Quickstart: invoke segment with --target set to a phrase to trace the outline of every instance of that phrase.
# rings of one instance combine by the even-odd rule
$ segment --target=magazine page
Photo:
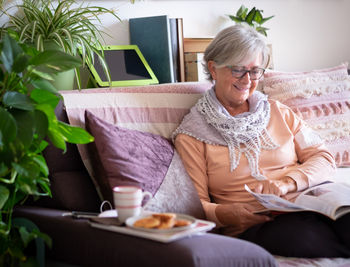
[[[350,186],[346,184],[342,183],[323,183],[325,184],[318,185],[306,190],[299,195],[295,200],[295,204],[302,206],[306,206],[311,209],[319,212],[323,214],[328,216],[334,220],[348,212],[350,212]]]
[[[254,196],[257,200],[261,204],[268,210],[279,211],[293,212],[298,211],[308,210],[308,209],[300,205],[291,202],[284,199],[273,194],[262,194],[253,192],[247,185],[245,185],[245,189]]]

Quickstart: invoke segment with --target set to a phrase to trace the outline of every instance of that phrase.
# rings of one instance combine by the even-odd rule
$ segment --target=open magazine
[[[294,202],[291,202],[275,195],[271,194],[261,194],[253,192],[246,184],[245,189],[250,193],[268,210],[273,211],[286,212],[309,211],[314,211],[325,215],[334,220],[335,220],[345,214],[350,212],[350,185],[343,183],[337,183],[328,182],[312,187],[300,193],[300,195],[296,198]]]

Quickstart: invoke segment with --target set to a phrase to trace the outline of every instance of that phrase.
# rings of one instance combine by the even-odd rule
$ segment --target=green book
[[[162,16],[158,16],[135,18],[129,19],[130,44],[137,45],[160,83],[170,83],[175,82],[174,71],[174,65],[172,53],[172,46],[170,25],[168,16],[164,15]]]

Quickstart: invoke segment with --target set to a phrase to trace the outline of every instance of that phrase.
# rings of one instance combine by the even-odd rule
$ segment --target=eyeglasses
[[[250,80],[259,80],[263,75],[265,71],[265,69],[263,68],[255,67],[249,70],[245,69],[246,68],[241,68],[233,66],[227,66],[231,71],[233,77],[238,79],[243,78],[248,72],[249,74]]]

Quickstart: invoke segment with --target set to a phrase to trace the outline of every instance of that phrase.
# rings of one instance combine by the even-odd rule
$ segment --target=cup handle
[[[146,205],[148,201],[152,199],[152,197],[153,197],[151,193],[147,191],[143,191],[142,195],[142,199],[143,199],[148,196],[150,198],[144,203],[144,207]]]

